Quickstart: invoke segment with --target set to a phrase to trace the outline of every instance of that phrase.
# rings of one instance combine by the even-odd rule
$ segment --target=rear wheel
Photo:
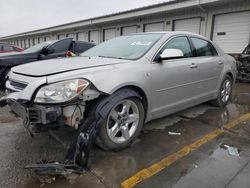
[[[108,114],[104,121],[103,125],[101,127],[97,140],[97,145],[101,147],[102,149],[112,151],[117,151],[125,148],[129,146],[136,139],[140,132],[142,128],[144,120],[144,109],[141,101],[137,98],[127,98],[122,100],[115,104]]]
[[[231,98],[232,92],[233,81],[231,77],[228,74],[224,79],[221,85],[220,90],[218,94],[217,99],[213,100],[212,103],[214,105],[219,107],[223,107],[227,105]]]

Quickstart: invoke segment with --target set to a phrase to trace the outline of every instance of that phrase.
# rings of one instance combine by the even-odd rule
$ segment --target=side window
[[[12,46],[4,45],[3,46],[3,51],[14,51],[14,50]]]
[[[20,51],[18,48],[14,47],[13,46],[15,52],[16,51]]]
[[[64,39],[62,40],[61,40],[57,42],[56,42],[50,46],[49,45],[48,49],[52,49],[56,51],[54,52],[57,53],[67,52],[69,49],[70,48],[72,39]]]
[[[182,37],[177,37],[172,39],[168,42],[165,45],[161,50],[159,54],[157,55],[159,55],[166,49],[178,49],[182,51],[184,55],[184,57],[191,57],[192,55],[192,53],[190,45],[188,40],[186,36],[185,38],[184,36]]]
[[[197,38],[191,37],[191,40],[194,46],[196,53],[197,56],[217,56],[218,54],[214,46],[209,42],[205,40]]]

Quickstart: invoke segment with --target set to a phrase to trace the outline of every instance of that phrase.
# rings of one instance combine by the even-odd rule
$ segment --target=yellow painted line
[[[184,147],[180,150],[170,155],[158,162],[147,168],[141,170],[131,177],[121,183],[122,188],[131,188],[138,184],[139,183],[151,177],[172,164],[178,160],[186,156],[193,151],[222,134],[223,133],[224,133],[223,129],[217,129],[191,144]],[[229,129],[231,129],[244,122],[245,121],[250,119],[250,113],[248,113],[230,122],[224,126],[224,128]]]

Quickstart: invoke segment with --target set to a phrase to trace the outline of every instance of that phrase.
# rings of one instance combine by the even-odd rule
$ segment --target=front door
[[[174,109],[178,109],[191,103],[198,95],[198,90],[200,75],[198,66],[195,58],[193,58],[193,54],[188,40],[186,36],[179,36],[172,39],[166,43],[157,55],[157,56],[161,54],[165,49],[178,49],[182,51],[185,57],[181,58],[161,61],[161,63],[155,62],[152,65],[152,73],[151,71],[152,78],[153,100],[152,112],[153,116],[159,116],[159,114],[168,114],[168,112],[176,111]]]

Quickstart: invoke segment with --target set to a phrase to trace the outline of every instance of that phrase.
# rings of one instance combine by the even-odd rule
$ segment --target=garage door
[[[39,37],[39,43],[45,42],[44,41],[44,37]]]
[[[45,41],[50,41],[51,39],[51,37],[50,36],[46,36],[45,39]]]
[[[122,27],[121,30],[121,34],[124,35],[129,35],[135,33],[137,33],[137,26],[125,26],[127,27]]]
[[[73,33],[69,33],[71,34],[67,34],[67,38],[71,38],[76,39],[76,35]]]
[[[144,27],[144,32],[151,32],[160,31],[164,31],[164,22],[157,22],[159,23],[155,23],[145,24]]]
[[[66,38],[65,34],[61,34],[59,35],[58,36],[59,41],[60,40]]]
[[[201,20],[200,18],[190,18],[192,19],[188,19],[176,20],[174,21],[173,30],[176,31],[186,31],[195,33],[200,34]]]
[[[226,53],[241,53],[250,41],[250,11],[246,11],[248,12],[242,12],[234,13],[219,15],[215,16],[214,25],[213,37],[213,41],[219,45]]]
[[[90,42],[98,44],[100,40],[99,39],[99,31],[91,31],[90,30],[89,35]]]
[[[34,43],[35,45],[38,44],[38,38],[34,38]]]
[[[25,48],[29,48],[29,39],[25,39]]]
[[[114,28],[110,28],[112,29],[104,29],[104,41],[110,40],[111,39],[115,37],[116,37],[116,29]]]
[[[88,41],[88,36],[86,32],[79,32],[78,35],[78,40],[83,41]]]

